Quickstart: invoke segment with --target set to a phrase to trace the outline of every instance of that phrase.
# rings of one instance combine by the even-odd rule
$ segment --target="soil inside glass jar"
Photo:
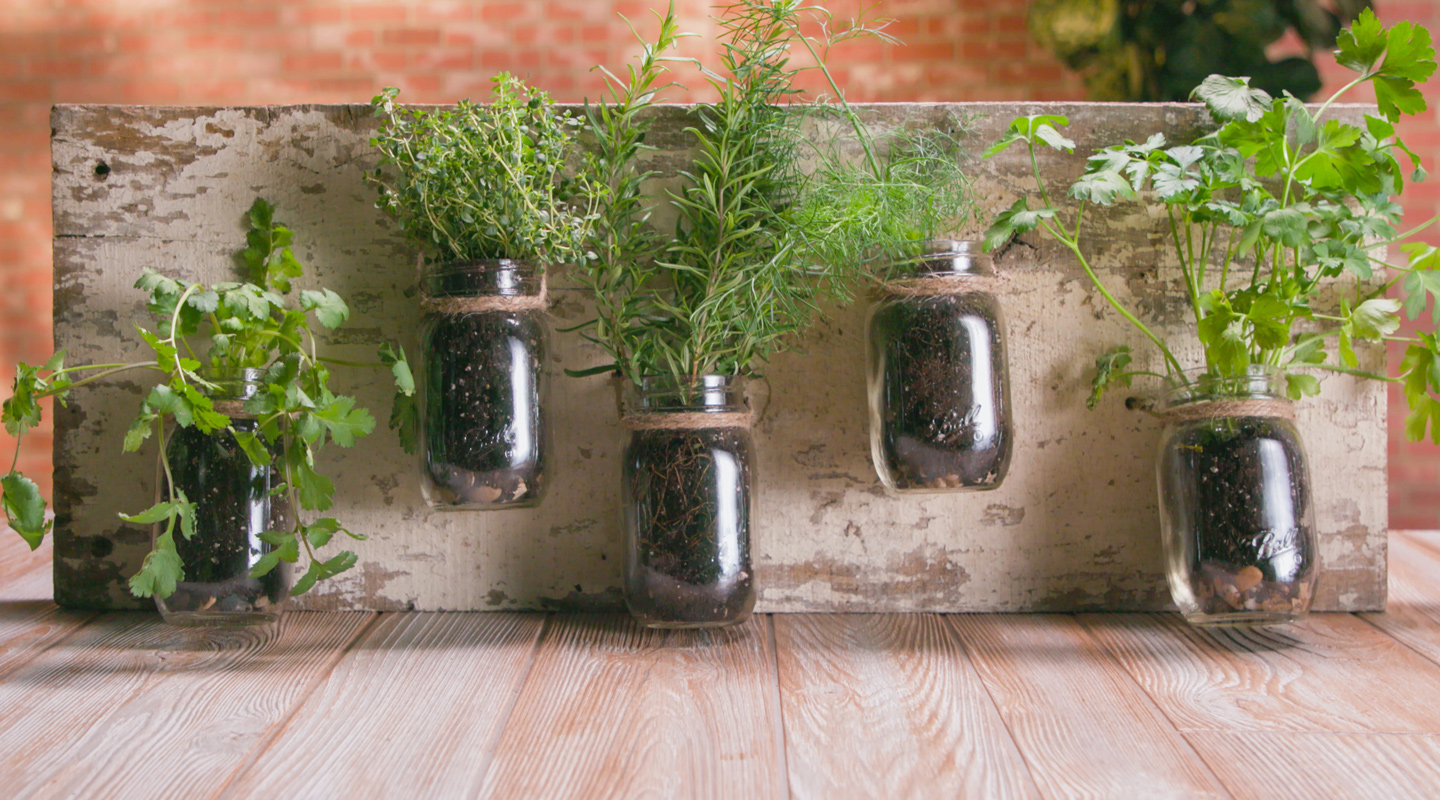
[[[538,503],[543,486],[545,465],[545,421],[540,408],[538,384],[543,366],[545,332],[542,322],[536,314],[490,311],[454,314],[431,314],[426,324],[425,467],[440,504],[521,506]]]
[[[1188,518],[1180,520],[1181,527],[1193,532],[1192,590],[1202,614],[1219,616],[1247,612],[1270,614],[1301,614],[1309,609],[1317,554],[1312,551],[1308,509],[1312,500],[1305,476],[1302,446],[1290,427],[1270,417],[1236,417],[1182,423],[1167,449],[1167,479],[1176,495],[1175,511]]]
[[[997,301],[987,293],[971,293],[891,297],[877,308],[871,322],[872,346],[882,348],[883,369],[880,408],[880,454],[898,489],[994,488],[1004,476],[1012,448],[1012,424],[1006,396],[1005,372]]]
[[[627,563],[627,602],[636,619],[653,626],[691,627],[729,624],[745,620],[755,603],[749,551],[751,454],[748,433],[739,427],[691,430],[636,430],[624,459],[625,484],[632,502],[626,505],[635,549]]]
[[[195,536],[187,538],[177,529],[174,538],[185,576],[173,594],[162,601],[167,613],[238,614],[262,611],[283,601],[289,592],[285,564],[256,579],[249,576],[249,569],[273,548],[259,538],[264,531],[289,528],[286,501],[268,496],[277,481],[272,467],[255,467],[228,432],[202,433],[193,427],[178,429],[169,442],[168,457],[175,484],[196,506]],[[237,431],[252,433],[258,429],[255,420],[235,418],[231,423]],[[162,479],[162,492],[168,492]]]

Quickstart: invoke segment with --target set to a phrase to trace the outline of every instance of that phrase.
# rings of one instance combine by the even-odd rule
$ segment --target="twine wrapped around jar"
[[[1000,286],[1000,279],[996,276],[968,276],[932,277],[912,278],[883,283],[879,288],[880,294],[895,296],[922,296],[967,294],[973,292],[993,292]]]
[[[629,413],[622,415],[621,422],[628,430],[695,430],[729,428],[738,428],[749,429],[753,422],[753,415],[750,411],[740,412],[666,412],[649,411],[638,413]]]
[[[1293,421],[1295,417],[1293,404],[1285,400],[1254,398],[1241,398],[1187,403],[1166,409],[1158,415],[1167,421],[1177,423],[1211,419],[1245,417],[1258,418],[1274,418]]]
[[[548,305],[548,289],[546,280],[542,275],[539,293],[523,295],[487,295],[471,297],[422,298],[421,307],[425,312],[448,315],[483,312],[518,312],[544,310]]]

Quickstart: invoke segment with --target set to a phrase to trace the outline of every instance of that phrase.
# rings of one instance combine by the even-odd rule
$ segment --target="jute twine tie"
[[[548,305],[548,292],[545,280],[542,276],[540,290],[534,295],[490,295],[470,297],[422,298],[421,302],[422,308],[425,312],[447,315],[492,311],[513,312],[544,310]]]
[[[1000,285],[997,276],[976,276],[928,277],[907,279],[884,283],[880,288],[880,293],[897,296],[914,296],[955,295],[976,292],[992,292]]]
[[[1245,417],[1282,419],[1291,421],[1295,420],[1293,404],[1282,400],[1266,399],[1231,399],[1200,402],[1183,405],[1163,411],[1160,416],[1170,422],[1185,422],[1223,418]]]
[[[254,415],[243,410],[243,401],[229,400],[218,400],[213,402],[213,406],[215,411],[231,418],[254,419]]]
[[[738,428],[749,429],[753,421],[752,412],[662,412],[629,413],[622,415],[621,422],[627,428],[634,431],[649,430],[696,430],[722,428]]]

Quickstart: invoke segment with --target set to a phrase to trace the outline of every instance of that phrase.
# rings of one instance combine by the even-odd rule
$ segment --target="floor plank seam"
[[[342,646],[337,649],[323,669],[319,669],[308,685],[300,692],[284,717],[267,732],[247,756],[210,796],[214,800],[221,800],[229,791],[231,786],[257,764],[281,736],[310,698],[333,673],[337,665],[380,624],[381,620],[386,616],[385,612],[369,612],[372,618],[357,629],[356,633]],[[304,613],[327,613],[323,612],[299,612]]]
[[[951,619],[956,615],[942,612],[939,616],[955,637],[964,657],[965,665],[978,685],[984,690],[986,699],[994,715],[994,719],[998,720],[1015,753],[1020,757],[1030,784],[1039,795],[1047,797],[1045,788],[1037,778],[1035,768],[1031,759],[1016,737],[1000,707],[989,684],[975,665],[975,657],[966,641],[963,630]]]
[[[1153,715],[1170,726],[1185,747],[1205,769],[1224,796],[1234,798],[1234,792],[1224,782],[1217,771],[1202,755],[1171,716],[1167,714],[1158,701],[1135,676],[1125,666],[1118,656],[1094,631],[1082,615],[1070,615],[1075,619],[1083,633],[1100,652],[1114,664],[1119,673],[1128,678],[1148,704]]]
[[[785,726],[785,718],[782,694],[780,686],[780,674],[778,639],[775,628],[775,614],[766,614],[767,626],[772,654],[772,665],[774,669],[772,687],[772,700],[776,708],[777,744],[779,751],[778,761],[781,771],[779,783],[783,790],[782,796],[788,800],[792,797],[788,759],[789,743],[787,730]]]
[[[475,782],[475,793],[472,797],[478,798],[482,795],[499,746],[510,723],[516,708],[528,685],[547,636],[551,631],[556,618],[556,612],[549,612],[545,616],[532,646],[520,679],[517,683],[513,694],[501,715],[501,724],[497,725],[482,753],[482,763]]]

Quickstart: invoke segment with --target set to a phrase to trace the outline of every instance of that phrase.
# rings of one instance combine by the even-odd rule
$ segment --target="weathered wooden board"
[[[1001,262],[1017,441],[1011,473],[1001,489],[983,494],[896,499],[885,496],[869,463],[862,364],[864,303],[834,311],[757,384],[760,513],[754,537],[761,611],[900,611],[1145,610],[1166,608],[1152,469],[1159,423],[1114,401],[1090,413],[1082,405],[1094,354],[1116,343],[1144,344],[1091,292],[1075,260],[1044,242],[1017,246]],[[414,253],[375,209],[360,172],[375,160],[366,140],[372,121],[363,105],[217,109],[60,106],[54,112],[55,338],[74,364],[138,354],[132,326],[144,309],[131,284],[145,266],[197,280],[227,277],[242,233],[240,216],[258,193],[278,203],[316,277],[353,301],[351,328],[326,342],[342,356],[364,357],[383,338],[396,338],[415,351]],[[551,353],[555,480],[545,504],[536,510],[477,514],[431,513],[420,500],[413,462],[383,433],[328,459],[340,486],[336,514],[365,535],[359,568],[303,600],[307,608],[433,609],[618,608],[620,575],[619,430],[611,388],[603,378],[568,380],[560,371],[599,363],[600,354],[571,335],[554,335]],[[152,454],[120,456],[120,437],[144,387],[133,381],[81,388],[56,423],[56,594],[68,606],[136,607],[123,585],[147,548],[147,532],[120,524],[115,512],[142,507],[152,495]],[[1384,388],[1326,375],[1323,393],[1298,411],[1312,459],[1324,574],[1317,600],[1320,609],[1383,609],[1385,593],[1386,451]],[[1069,114],[1080,151],[1048,159],[1044,170],[1056,179],[1077,175],[1090,148],[1158,131],[1183,140],[1203,123],[1197,106],[1091,104],[877,105],[876,123],[935,121],[952,110],[977,116],[976,151],[1019,113]],[[1162,220],[1131,209],[1086,216],[1094,261],[1116,293],[1173,332],[1183,329],[1179,274],[1167,255]],[[977,191],[989,211],[1034,188],[1018,152],[973,165]],[[658,125],[656,164],[673,170],[685,145],[684,108],[670,108]],[[557,277],[551,310],[559,328],[586,319],[584,295]],[[384,379],[378,376],[345,386],[384,413]],[[1366,368],[1382,368],[1382,351],[1363,354]]]

